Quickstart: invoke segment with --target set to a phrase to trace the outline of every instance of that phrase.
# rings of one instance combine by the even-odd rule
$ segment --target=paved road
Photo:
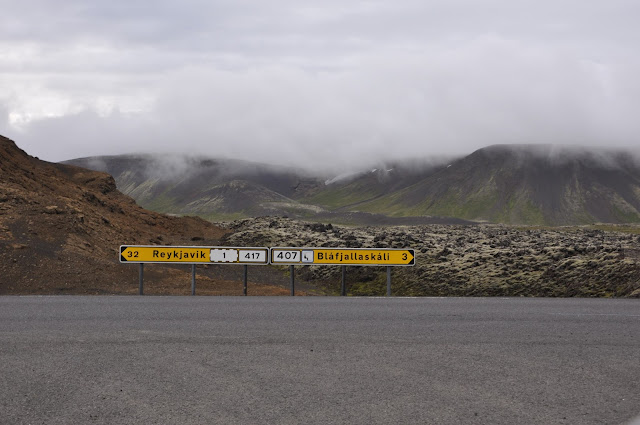
[[[294,423],[581,424],[625,424],[640,413],[640,300],[515,299],[390,299],[295,297],[54,297],[0,297],[0,424],[127,424]]]

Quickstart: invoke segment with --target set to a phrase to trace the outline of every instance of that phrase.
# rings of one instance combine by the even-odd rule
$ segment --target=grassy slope
[[[544,159],[533,157],[519,163],[511,158],[508,151],[499,152],[502,156],[492,156],[480,151],[455,163],[449,168],[401,190],[358,205],[353,208],[359,211],[397,216],[422,216],[426,215],[455,217],[471,220],[513,224],[547,224],[551,225],[586,224],[602,221],[640,223],[640,189],[636,171],[628,168],[613,169],[578,161],[559,166]]]
[[[352,184],[344,186],[329,188],[314,195],[306,198],[300,199],[306,203],[320,206],[329,209],[338,209],[350,205],[370,200],[382,194],[383,190],[380,188],[373,188],[358,184]]]

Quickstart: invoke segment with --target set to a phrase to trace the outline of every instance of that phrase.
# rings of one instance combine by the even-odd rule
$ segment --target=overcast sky
[[[613,0],[442,0],[324,1],[279,0],[0,0],[0,132],[31,154],[50,161],[93,155],[145,152],[190,153],[339,170],[365,165],[383,159],[466,153],[493,143],[547,143],[610,146],[636,146],[640,144],[640,2]]]

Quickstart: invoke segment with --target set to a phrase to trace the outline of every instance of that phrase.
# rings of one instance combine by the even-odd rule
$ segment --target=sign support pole
[[[246,296],[247,296],[247,292],[248,276],[248,265],[244,265],[243,282],[244,282],[243,289],[243,295]]]
[[[342,270],[341,289],[341,296],[346,296],[346,266],[342,266]]]
[[[292,265],[290,265],[290,282],[291,292],[291,296],[295,296],[295,285],[294,266]]]
[[[195,295],[196,291],[196,265],[194,264],[192,264],[191,269],[192,273],[191,282],[191,295]]]
[[[387,266],[387,296],[390,297],[391,295],[391,267],[389,266]]]
[[[143,295],[143,283],[144,267],[144,263],[140,263],[139,266],[139,295]]]

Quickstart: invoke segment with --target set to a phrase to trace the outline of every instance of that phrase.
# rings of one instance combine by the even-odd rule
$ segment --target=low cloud
[[[5,38],[35,48],[19,50],[28,58],[8,55],[2,72],[10,78],[0,83],[0,108],[14,115],[0,124],[0,130],[32,154],[55,161],[90,155],[133,153],[174,153],[244,159],[341,173],[382,162],[466,153],[495,143],[603,146],[636,146],[640,127],[635,111],[640,110],[640,61],[635,53],[638,31],[621,4],[604,7],[571,7],[572,21],[550,13],[550,5],[515,5],[497,0],[489,4],[506,14],[502,19],[463,0],[455,7],[476,12],[461,16],[447,3],[402,2],[392,8],[381,2],[349,7],[331,3],[321,10],[278,1],[270,10],[260,8],[244,13],[230,3],[219,3],[219,14],[205,6],[200,15],[215,16],[218,30],[210,29],[189,4],[182,13],[193,25],[189,30],[166,18],[178,6],[168,0],[143,20],[138,9],[121,4],[82,12],[95,28],[83,24],[83,19],[73,20],[68,33],[51,37],[66,48],[54,50],[30,42],[28,32],[15,28]],[[591,25],[601,17],[599,33],[593,33]],[[68,48],[71,39],[85,41]],[[41,38],[53,27],[44,27]],[[27,64],[27,73],[16,71]]]

